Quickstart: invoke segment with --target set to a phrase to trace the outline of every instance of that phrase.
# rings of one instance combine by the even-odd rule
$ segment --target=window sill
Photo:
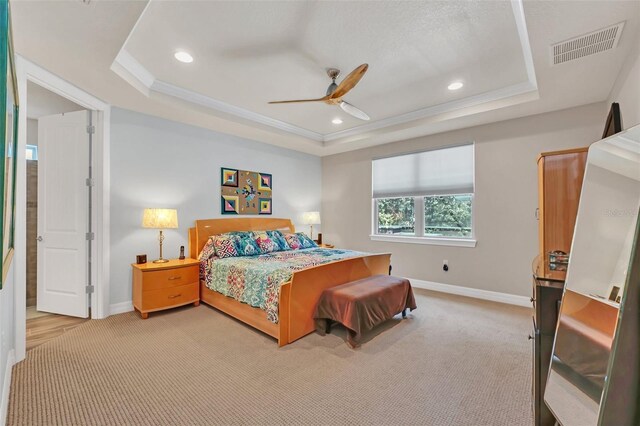
[[[476,247],[477,242],[475,239],[459,238],[449,238],[427,237],[403,236],[378,234],[374,234],[369,236],[372,241],[379,241],[405,243],[446,246],[463,247],[468,247],[472,248]]]

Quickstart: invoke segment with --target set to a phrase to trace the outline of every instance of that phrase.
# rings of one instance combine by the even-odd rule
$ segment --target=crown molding
[[[198,105],[256,123],[271,127],[319,142],[324,142],[323,135],[303,128],[244,109],[187,89],[158,80],[155,80],[150,88],[151,91],[167,95]]]
[[[537,81],[535,71],[533,56],[529,39],[523,4],[522,0],[511,0],[512,10],[514,14],[514,17],[517,28],[526,69],[528,82],[537,90]]]
[[[458,100],[432,106],[380,120],[367,124],[324,135],[324,141],[329,142],[358,135],[388,127],[435,116],[441,114],[464,109],[492,102],[506,99],[527,93],[537,91],[537,87],[535,87],[528,81],[520,83]]]
[[[121,49],[111,66],[111,70],[126,81],[135,88],[141,92],[146,96],[150,96],[150,89],[156,79],[152,74],[129,53],[125,50]]]

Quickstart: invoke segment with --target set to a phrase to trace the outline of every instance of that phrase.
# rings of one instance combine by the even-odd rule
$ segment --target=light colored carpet
[[[147,321],[130,312],[103,320],[91,321],[27,353],[27,359],[14,367],[8,415],[8,425],[149,425],[280,424],[467,425],[531,425],[531,348],[527,338],[531,323],[529,309],[416,290],[418,308],[405,320],[395,319],[370,334],[360,350],[347,348],[344,329],[335,326],[333,334],[322,337],[315,333],[279,350],[274,340],[206,306],[184,308],[153,315]]]

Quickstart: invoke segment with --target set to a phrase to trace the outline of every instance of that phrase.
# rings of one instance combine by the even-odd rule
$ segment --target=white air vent
[[[615,48],[617,45],[624,25],[624,21],[615,25],[587,34],[558,43],[551,46],[552,63],[555,65],[574,60]]]

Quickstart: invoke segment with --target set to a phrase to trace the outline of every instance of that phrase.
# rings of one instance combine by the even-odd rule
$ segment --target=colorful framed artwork
[[[262,214],[266,214],[268,215],[272,214],[272,200],[271,198],[267,199],[261,198],[259,201],[259,214],[264,215]]]
[[[15,188],[17,133],[17,124],[19,105],[12,39],[9,4],[7,0],[0,0],[0,72],[3,82],[0,86],[0,151],[4,155],[0,165],[0,188],[2,188],[2,210],[0,232],[0,239],[1,243],[0,254],[2,261],[2,273],[0,284],[0,290],[6,279],[14,252]]]
[[[227,168],[221,168],[221,214],[226,215],[268,215],[272,214],[272,174]]]
[[[235,169],[221,168],[221,185],[229,187],[238,187],[238,175],[239,171]]]
[[[272,176],[271,174],[259,173],[258,176],[258,189],[261,190],[267,191],[271,191],[272,187]]]
[[[239,197],[237,196],[221,195],[221,202],[222,214],[238,214],[239,210],[238,211],[239,203]]]

